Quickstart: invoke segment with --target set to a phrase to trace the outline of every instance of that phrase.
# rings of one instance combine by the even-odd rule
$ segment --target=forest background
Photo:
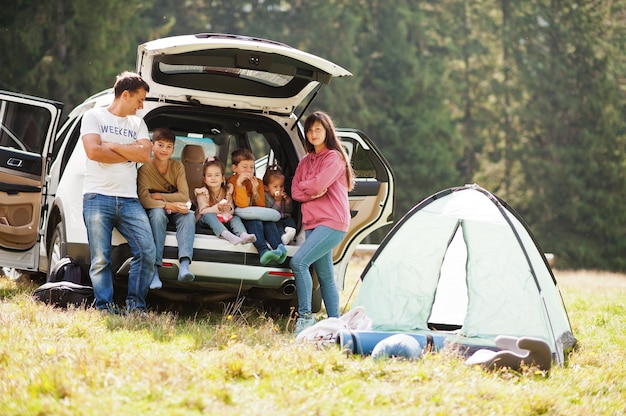
[[[328,59],[353,72],[352,78],[336,80],[321,92],[311,109],[322,109],[330,113],[339,127],[356,127],[369,135],[393,166],[397,182],[395,213],[396,221],[420,200],[441,189],[476,182],[506,200],[527,222],[544,251],[555,253],[557,267],[626,271],[626,0],[296,0],[292,1],[272,0],[0,0],[0,88],[62,101],[68,111],[89,96],[112,85],[116,74],[135,67],[137,45],[159,37],[207,32],[230,33],[272,39]]]

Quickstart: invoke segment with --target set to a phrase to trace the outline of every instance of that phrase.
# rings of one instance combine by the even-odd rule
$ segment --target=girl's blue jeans
[[[207,213],[202,216],[198,222],[201,226],[210,228],[216,236],[220,236],[224,231],[229,229],[217,218],[217,214],[213,213]],[[246,229],[240,217],[234,215],[227,224],[235,235],[239,236],[242,232],[246,232]]]
[[[309,318],[312,314],[311,307],[312,287],[313,283],[309,267],[313,267],[319,280],[321,293],[328,317],[339,317],[339,295],[335,281],[332,257],[332,251],[342,240],[347,233],[324,226],[319,226],[313,229],[305,231],[305,240],[296,253],[291,259],[290,266],[294,274],[298,298],[298,313],[300,317]]]

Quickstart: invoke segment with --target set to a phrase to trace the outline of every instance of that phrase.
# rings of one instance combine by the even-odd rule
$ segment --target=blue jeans
[[[248,232],[256,236],[256,242],[253,243],[259,254],[261,256],[268,250],[267,243],[269,243],[272,249],[276,249],[282,243],[281,236],[279,233],[275,222],[270,221],[252,220],[243,220],[243,223]]]
[[[90,277],[92,281],[97,309],[113,308],[113,273],[111,264],[112,238],[113,227],[117,229],[128,242],[133,258],[130,264],[126,305],[129,309],[146,309],[146,297],[153,274],[155,259],[155,247],[147,215],[144,209],[137,198],[130,198],[109,196],[93,193],[83,194],[83,216],[86,227],[91,256]]]
[[[193,247],[195,236],[195,215],[192,210],[185,214],[177,213],[167,214],[165,210],[161,208],[147,209],[147,212],[154,240],[156,250],[155,259],[155,265],[162,266],[162,259],[167,225],[171,217],[176,226],[176,235],[178,246],[178,255],[179,259],[186,257],[191,261],[193,253]]]
[[[335,283],[332,256],[332,251],[342,240],[347,233],[324,226],[319,226],[313,229],[305,231],[305,240],[296,253],[291,259],[290,266],[294,274],[298,298],[298,313],[300,317],[307,318],[311,316],[312,278],[309,268],[313,265],[319,281],[321,293],[328,317],[339,317],[339,294]]]
[[[213,213],[207,213],[202,216],[199,221],[200,225],[206,227],[210,228],[216,236],[220,236],[224,231],[229,229],[222,223],[217,219],[217,214]],[[234,215],[231,219],[227,224],[235,235],[239,236],[242,232],[246,232],[246,229],[240,217]]]

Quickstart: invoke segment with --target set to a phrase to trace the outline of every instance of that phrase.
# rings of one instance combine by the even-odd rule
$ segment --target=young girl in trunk
[[[224,238],[233,244],[243,244],[256,242],[256,238],[254,234],[248,234],[240,218],[233,214],[234,209],[232,196],[233,190],[232,185],[226,185],[225,166],[217,157],[209,156],[205,162],[203,168],[203,178],[204,186],[195,189],[195,193],[198,207],[196,215],[197,222],[202,226],[210,228],[216,235]]]

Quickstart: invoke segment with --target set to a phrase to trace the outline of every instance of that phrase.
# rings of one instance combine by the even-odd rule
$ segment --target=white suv
[[[304,137],[299,120],[321,87],[335,77],[351,76],[348,71],[324,59],[273,41],[224,34],[198,34],[159,39],[139,45],[136,71],[151,85],[141,114],[151,131],[158,127],[170,127],[177,135],[174,157],[185,163],[190,192],[201,185],[201,165],[207,155],[219,156],[230,167],[230,153],[237,148],[250,148],[257,157],[257,176],[261,177],[267,165],[277,162],[284,169],[288,191],[297,165],[304,154]],[[82,216],[82,191],[86,156],[79,135],[82,116],[90,108],[109,105],[113,99],[112,88],[91,97],[74,109],[59,129],[62,103],[0,91],[0,265],[29,272],[46,273],[62,257],[68,255],[78,261],[87,275],[90,258],[86,232]],[[278,302],[283,306],[293,303],[296,297],[293,273],[287,267],[263,266],[253,245],[233,245],[203,229],[197,229],[191,270],[197,278],[191,283],[177,282],[178,260],[175,233],[171,230],[166,237],[161,276],[164,287],[152,294],[173,300],[209,302],[241,295]],[[339,129],[338,133],[347,149],[358,178],[355,189],[349,195],[352,217],[350,228],[344,240],[333,252],[338,287],[343,288],[345,272],[355,247],[372,231],[393,221],[394,181],[390,166],[371,141],[360,131]],[[112,261],[117,284],[124,285],[129,270],[130,254],[126,241],[115,231]],[[304,239],[304,231],[299,227],[295,242],[288,246],[288,255],[292,257]],[[320,302],[317,290],[314,294],[314,309],[319,310]]]

